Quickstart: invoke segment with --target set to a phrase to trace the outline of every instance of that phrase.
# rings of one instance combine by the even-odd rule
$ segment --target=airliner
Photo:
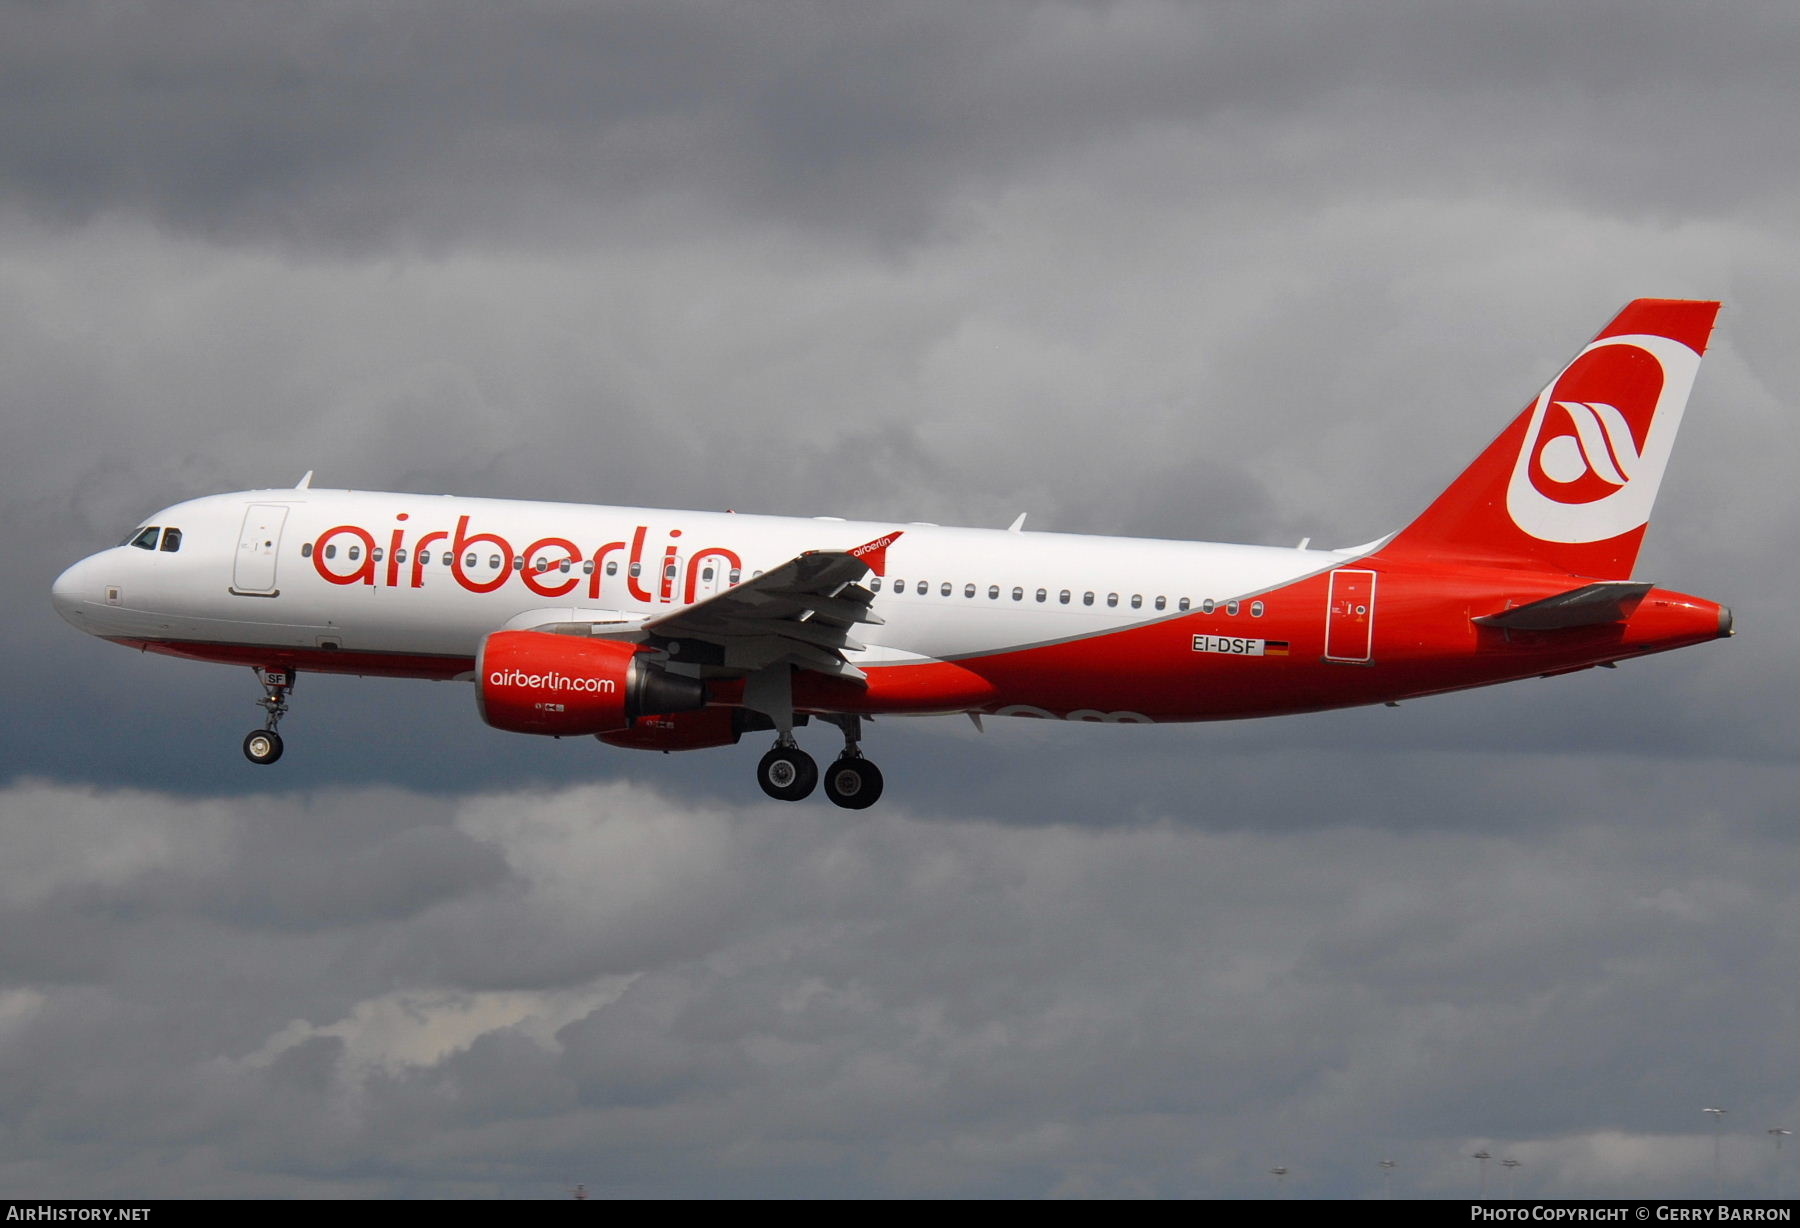
[[[1648,299],[1630,302],[1415,521],[1391,536],[1350,549],[1287,548],[1075,535],[994,529],[319,489],[310,485],[213,495],[166,507],[56,579],[53,602],[82,631],[140,650],[254,669],[265,719],[242,743],[252,764],[274,764],[297,675],[309,672],[471,681],[480,717],[497,729],[663,752],[735,745],[746,732],[773,733],[756,778],[769,797],[794,802],[813,792],[821,773],[794,733],[814,721],[837,728],[844,745],[823,778],[831,802],[860,810],[881,796],[883,775],[861,751],[864,719],[893,714],[967,714],[1121,723],[1185,722],[1269,716],[1381,703],[1601,666],[1731,635],[1728,608],[1631,578],[1647,523],[1719,303]]]

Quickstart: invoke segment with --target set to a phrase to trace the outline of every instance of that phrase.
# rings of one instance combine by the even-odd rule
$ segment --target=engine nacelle
[[[499,631],[486,636],[477,658],[477,702],[485,723],[507,731],[558,736],[578,736],[627,730],[640,715],[689,712],[705,707],[706,689],[700,680],[671,674],[645,658],[642,644],[529,631]]]
[[[744,709],[716,707],[678,713],[646,715],[627,730],[597,734],[600,741],[616,747],[668,752],[699,749],[736,744],[750,722]]]

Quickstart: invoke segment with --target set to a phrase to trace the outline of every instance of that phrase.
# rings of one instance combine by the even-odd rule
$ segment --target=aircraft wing
[[[850,550],[808,552],[698,603],[645,621],[640,630],[660,641],[668,642],[671,659],[748,672],[785,662],[831,676],[862,682],[866,677],[842,655],[864,647],[849,634],[857,624],[879,625],[884,621],[870,609],[875,594],[857,582],[870,572],[883,570],[885,549],[901,534],[897,531]]]

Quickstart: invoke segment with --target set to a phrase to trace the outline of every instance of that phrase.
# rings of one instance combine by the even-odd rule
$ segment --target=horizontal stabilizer
[[[1653,586],[1647,582],[1610,581],[1594,583],[1495,614],[1475,617],[1472,621],[1480,625],[1517,630],[1546,631],[1592,626],[1626,621]]]

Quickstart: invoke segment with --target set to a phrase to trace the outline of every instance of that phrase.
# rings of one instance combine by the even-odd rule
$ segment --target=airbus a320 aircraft
[[[997,530],[312,489],[310,472],[297,487],[206,496],[159,511],[117,545],[74,564],[54,583],[54,604],[77,627],[130,648],[256,668],[267,719],[243,741],[252,763],[275,763],[295,675],[307,671],[472,681],[482,719],[501,730],[562,737],[592,735],[613,746],[669,752],[727,745],[758,729],[775,735],[756,772],[764,793],[791,802],[812,793],[820,773],[793,735],[812,718],[838,727],[845,745],[824,778],[831,802],[862,809],[881,795],[882,774],[859,750],[865,716],[969,713],[1139,723],[1266,716],[1385,702],[1608,664],[1730,635],[1727,608],[1629,578],[1719,304],[1641,299],[1628,305],[1418,519],[1394,535],[1355,549],[1321,550],[1080,536]]]

